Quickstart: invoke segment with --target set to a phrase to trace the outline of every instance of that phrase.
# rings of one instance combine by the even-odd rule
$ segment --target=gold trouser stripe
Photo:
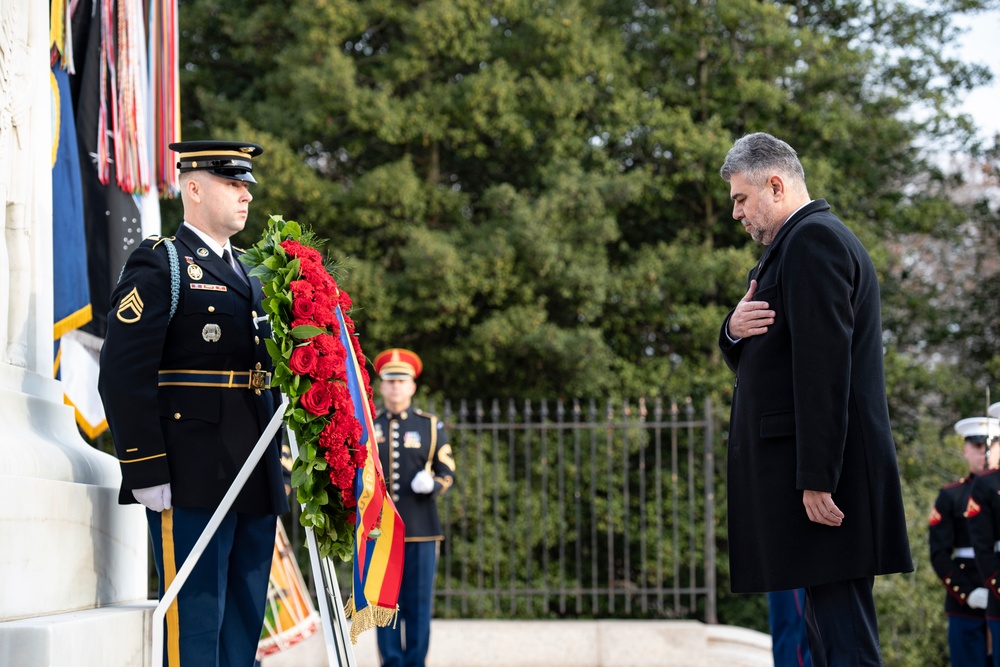
[[[161,512],[161,540],[164,576],[164,591],[170,586],[177,573],[173,535],[172,509]],[[165,616],[166,628],[167,662],[168,667],[180,667],[178,599],[175,599],[168,609]]]

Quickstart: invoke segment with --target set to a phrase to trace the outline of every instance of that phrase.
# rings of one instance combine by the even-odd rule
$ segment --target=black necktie
[[[249,284],[245,275],[234,263],[231,255],[228,249],[223,249],[223,259],[238,276],[244,284]]]

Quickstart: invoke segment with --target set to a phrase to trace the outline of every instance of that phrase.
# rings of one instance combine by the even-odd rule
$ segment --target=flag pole
[[[348,640],[349,636],[346,617],[337,579],[333,564],[330,558],[320,558],[318,545],[312,526],[306,526],[306,534],[313,580],[317,595],[317,603],[320,609],[321,621],[326,647],[329,667],[357,667],[356,658]],[[293,429],[286,429],[293,458],[298,459],[298,448]]]

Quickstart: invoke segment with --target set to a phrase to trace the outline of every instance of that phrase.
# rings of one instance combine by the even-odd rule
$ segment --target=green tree
[[[937,167],[935,150],[960,151],[995,161],[975,137],[970,119],[954,112],[959,95],[990,77],[985,69],[960,63],[943,48],[956,37],[950,21],[957,14],[998,6],[995,0],[780,2],[737,0],[642,2],[634,0],[428,0],[290,0],[249,4],[228,0],[180,0],[184,138],[247,137],[266,146],[245,243],[250,244],[271,212],[314,226],[346,272],[340,281],[359,305],[354,317],[369,355],[395,344],[414,348],[429,362],[421,383],[433,393],[455,397],[691,396],[728,404],[731,378],[715,347],[719,322],[745,291],[745,277],[760,251],[731,218],[728,191],[716,172],[734,138],[759,129],[781,136],[800,151],[813,197],[824,197],[869,247],[882,278],[890,407],[907,473],[907,501],[920,516],[945,475],[930,462],[944,455],[946,426],[982,405],[982,387],[1000,374],[993,317],[1000,294],[986,284],[956,292],[949,272],[932,281],[904,261],[908,240],[941,240],[961,249],[969,221],[993,239],[978,256],[988,270],[998,215],[980,196],[961,203],[950,195],[964,178]],[[939,612],[917,623],[913,604],[887,609],[894,638],[944,626]],[[886,598],[936,597],[935,582],[917,574],[879,582]],[[760,619],[760,599],[722,596],[721,621]],[[925,550],[917,516],[911,515],[914,552]],[[887,663],[922,665],[900,651]],[[972,298],[988,306],[976,317],[967,315]],[[180,220],[179,206],[167,203],[164,219]]]

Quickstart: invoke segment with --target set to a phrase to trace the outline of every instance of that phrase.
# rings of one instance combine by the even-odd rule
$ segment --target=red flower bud
[[[297,319],[311,319],[313,316],[317,305],[311,299],[303,298],[297,298],[293,300],[292,309],[292,314]]]
[[[294,348],[289,359],[289,367],[296,375],[308,375],[314,369],[319,358],[319,354],[312,345],[302,345]]]
[[[329,389],[326,382],[315,382],[300,398],[300,403],[303,408],[314,415],[320,416],[328,414],[330,408],[332,404],[333,398],[332,394]]]

